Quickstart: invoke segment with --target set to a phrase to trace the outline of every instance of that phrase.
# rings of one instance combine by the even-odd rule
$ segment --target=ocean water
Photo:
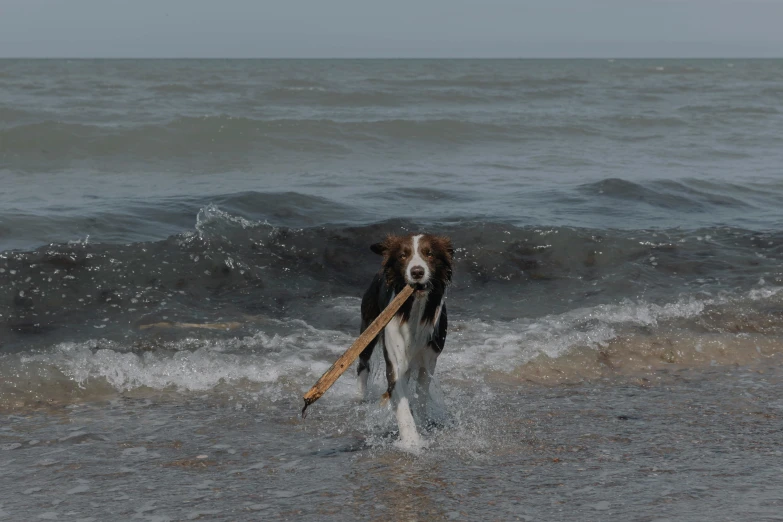
[[[9,520],[367,520],[781,520],[783,499],[783,60],[616,60],[0,60],[0,519]],[[377,400],[383,389],[383,360],[374,358],[373,401],[360,402],[351,370],[300,420],[301,396],[358,335],[360,297],[380,263],[368,247],[386,234],[418,231],[450,235],[456,248],[454,282],[448,293],[450,331],[437,369],[433,401],[444,415],[424,436],[429,446],[414,454],[396,448],[394,415]]]

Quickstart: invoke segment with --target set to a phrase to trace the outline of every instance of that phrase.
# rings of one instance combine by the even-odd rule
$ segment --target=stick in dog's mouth
[[[426,296],[432,288],[431,283],[419,283],[411,285],[414,289],[414,298],[420,298]]]

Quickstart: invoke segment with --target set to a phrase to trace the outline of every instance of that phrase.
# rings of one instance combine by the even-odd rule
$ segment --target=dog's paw
[[[415,455],[420,455],[429,445],[430,442],[420,437],[409,437],[407,438],[401,438],[394,442],[393,446],[402,451]]]

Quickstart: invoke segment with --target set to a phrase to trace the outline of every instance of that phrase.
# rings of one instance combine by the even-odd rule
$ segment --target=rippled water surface
[[[0,60],[0,519],[105,520],[269,519],[776,520],[783,508],[781,361],[783,354],[783,137],[783,60],[182,60]],[[455,244],[455,277],[448,295],[450,330],[434,383],[432,402],[443,415],[424,433],[428,446],[414,455],[396,448],[394,417],[378,400],[383,387],[383,359],[375,354],[371,401],[361,404],[351,370],[300,420],[301,396],[358,335],[360,296],[380,263],[367,247],[387,234],[423,231],[448,234]]]

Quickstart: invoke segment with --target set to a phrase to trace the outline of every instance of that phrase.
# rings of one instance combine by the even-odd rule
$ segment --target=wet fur
[[[360,355],[358,369],[362,393],[366,393],[366,382],[370,371],[369,362],[374,349],[380,339],[386,363],[387,389],[385,397],[391,397],[395,408],[402,442],[414,446],[419,439],[411,414],[405,383],[413,371],[419,387],[419,394],[422,398],[417,405],[421,408],[429,394],[429,383],[435,368],[435,362],[444,347],[447,329],[447,315],[444,300],[446,288],[451,283],[453,250],[450,240],[444,237],[428,235],[390,236],[383,241],[371,246],[371,250],[383,257],[380,270],[373,279],[362,300],[362,332],[373,321],[406,284],[416,283],[417,291],[406,301],[386,328],[367,347]],[[410,272],[413,263],[425,265],[426,281],[411,281]],[[404,385],[396,386],[401,379]]]

